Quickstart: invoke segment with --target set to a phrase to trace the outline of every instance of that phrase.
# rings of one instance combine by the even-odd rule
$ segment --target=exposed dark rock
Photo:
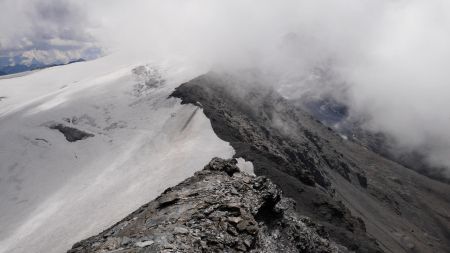
[[[253,163],[255,173],[260,177],[252,177],[239,172],[234,162],[215,159],[201,171],[177,186],[166,190],[159,198],[145,205],[117,224],[99,235],[76,244],[70,252],[258,252],[334,252],[338,251],[371,252],[447,252],[450,247],[450,214],[450,186],[427,178],[373,152],[354,142],[345,140],[331,129],[323,125],[297,106],[263,85],[254,77],[240,79],[229,75],[210,73],[180,86],[172,95],[181,98],[183,103],[190,103],[202,107],[205,114],[210,120],[215,133],[222,139],[230,143],[236,151],[235,155]],[[290,200],[283,197],[280,190],[275,184],[279,186]]]
[[[367,188],[368,184],[367,186],[367,178],[362,174],[361,173],[357,173],[357,175],[359,182],[362,187]]]
[[[312,117],[290,101],[283,98],[273,90],[261,84],[257,76],[249,72],[239,76],[214,73],[208,73],[178,87],[171,95],[182,99],[182,103],[189,103],[201,106],[205,114],[210,120],[215,133],[222,139],[230,143],[236,151],[236,156],[253,162],[255,173],[261,176],[266,176],[282,188],[285,194],[297,201],[296,210],[299,214],[308,216],[316,223],[335,241],[357,252],[411,252],[410,243],[405,243],[404,236],[414,241],[414,252],[446,252],[450,245],[447,229],[441,229],[450,226],[450,205],[449,186],[424,177],[351,141],[344,140],[341,136]]]
[[[350,117],[347,106],[337,101],[330,96],[326,95],[322,96],[317,96],[309,94],[305,94],[300,98],[293,102],[303,108],[315,118],[327,126],[332,128],[347,138],[364,146],[377,153],[421,174],[433,179],[450,184],[450,177],[446,172],[446,168],[433,165],[428,162],[425,155],[426,150],[419,150],[409,151],[399,150],[395,140],[386,133],[370,131],[363,128],[365,120],[360,118],[354,118]]]
[[[85,139],[94,136],[94,134],[88,133],[72,127],[66,126],[62,124],[53,124],[49,126],[50,129],[54,129],[57,130],[62,133],[65,137],[67,141],[72,142],[73,142]]]
[[[201,171],[178,185],[165,191],[160,197],[142,207],[117,224],[98,235],[90,238],[74,245],[69,253],[88,252],[323,252],[347,252],[346,248],[339,245],[328,239],[327,233],[323,233],[322,228],[306,217],[298,216],[293,210],[293,201],[283,197],[280,189],[265,177],[255,177],[240,172],[234,160],[229,161],[215,158]]]
[[[46,64],[42,62],[40,62],[35,59],[32,61],[31,65],[22,64],[18,64],[5,66],[0,66],[0,76],[7,75],[9,75],[23,72],[28,71],[43,69],[52,67],[81,62],[85,61],[85,60],[81,58],[79,59],[72,60],[67,63],[58,63]]]
[[[231,144],[236,151],[236,156],[253,162],[257,175],[265,175],[281,186],[286,193],[297,201],[296,207],[300,214],[306,215],[324,222],[326,231],[333,231],[332,235],[335,240],[345,245],[355,245],[362,252],[379,252],[380,250],[374,241],[366,235],[365,231],[356,218],[351,215],[348,209],[331,198],[329,194],[315,186],[330,188],[330,183],[325,174],[327,168],[337,171],[345,180],[350,180],[350,166],[354,167],[352,163],[343,159],[338,151],[330,149],[324,139],[319,137],[310,130],[319,124],[303,112],[289,106],[286,101],[269,88],[261,87],[255,89],[247,86],[247,90],[239,90],[240,94],[232,93],[233,90],[238,90],[230,80],[216,74],[210,73],[178,87],[172,95],[182,98],[183,103],[194,103],[199,102],[202,106],[206,116],[211,119],[213,128],[218,136]],[[328,203],[321,206],[321,211],[317,212],[316,202]],[[309,122],[302,121],[306,116],[314,125],[310,127]],[[335,209],[342,209],[338,216]],[[298,191],[299,184],[303,186],[302,190]],[[353,227],[352,231],[348,231],[347,227]]]

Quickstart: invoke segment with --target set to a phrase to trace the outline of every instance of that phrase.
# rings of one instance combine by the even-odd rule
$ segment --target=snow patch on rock
[[[242,158],[236,158],[237,162],[237,167],[243,172],[247,173],[247,174],[255,176],[253,163]]]

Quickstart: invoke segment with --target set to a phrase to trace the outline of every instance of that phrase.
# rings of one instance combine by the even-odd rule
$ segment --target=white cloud
[[[90,22],[86,12],[81,6],[79,1],[67,0],[4,0],[0,2],[0,32],[1,36],[0,41],[0,56],[10,55],[10,57],[35,54],[33,52],[27,53],[29,51],[49,52],[46,56],[59,55],[53,51],[60,51],[61,54],[68,55],[78,52],[84,51],[95,46],[95,39],[89,32]],[[47,58],[46,62],[62,61],[65,58]]]
[[[78,42],[82,45],[93,43],[93,38],[101,45],[112,50],[122,50],[141,57],[187,57],[192,64],[234,67],[256,66],[276,74],[279,82],[303,89],[315,81],[311,69],[319,65],[333,72],[334,81],[317,87],[331,91],[336,90],[335,83],[346,83],[346,92],[354,114],[370,118],[366,127],[390,133],[396,137],[402,148],[427,150],[430,160],[437,163],[450,165],[450,115],[445,108],[450,108],[450,73],[447,69],[450,63],[450,2],[446,0],[285,0],[280,1],[258,0],[95,0],[63,1],[21,0],[5,0],[0,3],[0,27],[2,48],[11,48],[15,45],[28,46],[20,39],[25,37],[36,46],[71,48]]]

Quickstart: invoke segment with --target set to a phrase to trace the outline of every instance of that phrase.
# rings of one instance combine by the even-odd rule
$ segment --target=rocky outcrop
[[[62,124],[53,124],[48,127],[51,129],[57,130],[62,133],[65,137],[67,141],[72,142],[73,142],[85,139],[91,137],[95,136],[94,135],[72,127],[66,126]]]
[[[416,173],[385,157],[379,155],[352,141],[344,139],[332,129],[325,126],[291,101],[284,98],[264,83],[259,73],[249,71],[245,73],[224,74],[212,72],[194,79],[178,87],[171,96],[182,99],[183,103],[190,103],[202,107],[205,114],[210,120],[215,133],[222,139],[230,143],[236,151],[236,157],[241,157],[253,163],[255,175],[265,176],[282,188],[283,192],[297,203],[295,210],[300,215],[306,215],[322,226],[331,239],[356,252],[447,252],[450,245],[450,238],[448,230],[450,226],[450,198],[448,194],[450,186],[430,179]]]
[[[260,177],[252,177],[239,172],[232,161],[213,160],[206,168],[177,186],[166,191],[162,195],[101,234],[76,244],[70,252],[234,252],[239,251],[262,252],[334,252],[338,251],[365,252],[447,252],[450,245],[450,214],[450,186],[422,176],[387,158],[375,153],[352,141],[346,140],[330,128],[326,127],[297,106],[251,76],[240,78],[222,74],[208,73],[178,87],[172,96],[202,108],[218,137],[228,142],[236,151],[235,155],[253,163],[255,174]],[[281,194],[280,188],[284,194],[293,200],[285,199]]]
[[[374,152],[383,156],[432,179],[440,181],[445,183],[450,184],[450,175],[447,175],[445,167],[433,165],[427,162],[427,158],[423,151],[418,150],[410,151],[406,151],[398,148],[399,146],[393,137],[381,132],[368,130],[363,127],[366,119],[351,117],[348,112],[349,108],[345,105],[337,101],[333,98],[329,96],[316,96],[313,94],[305,94],[299,99],[291,101],[301,107],[315,118],[327,126],[332,128],[344,137],[369,149]]]
[[[331,129],[326,128],[301,110],[292,106],[273,90],[263,85],[244,82],[232,76],[210,72],[178,87],[171,95],[182,99],[182,103],[191,103],[202,107],[205,114],[211,121],[214,130],[220,138],[230,143],[236,151],[236,155],[252,162],[257,175],[269,177],[273,182],[282,187],[284,192],[296,201],[296,209],[300,215],[306,215],[321,223],[333,239],[351,249],[360,252],[381,252],[376,242],[366,234],[364,222],[351,215],[350,211],[338,200],[333,198],[334,190],[329,177],[330,171],[336,172],[342,180],[358,182],[358,175],[364,179],[364,171],[354,163],[343,156],[339,149],[332,145],[320,135],[326,136],[331,134]],[[253,76],[243,78],[243,80],[254,80]],[[322,130],[321,135],[316,134],[318,130]]]
[[[294,202],[290,199],[283,197],[281,190],[265,177],[256,177],[240,172],[236,164],[236,160],[223,160],[215,157],[205,168],[175,187],[167,189],[162,195],[153,201],[143,206],[123,220],[100,234],[74,245],[69,253],[94,252],[253,252],[347,252],[347,249],[330,241],[323,228],[307,217],[299,216],[293,211]]]

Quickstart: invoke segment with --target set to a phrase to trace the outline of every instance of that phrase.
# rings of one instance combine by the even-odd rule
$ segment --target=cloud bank
[[[279,1],[257,0],[153,0],[118,0],[74,1],[4,0],[1,7],[9,5],[17,9],[25,9],[25,3],[32,3],[33,9],[16,16],[1,16],[2,47],[9,48],[15,43],[27,48],[30,40],[34,44],[68,47],[94,41],[110,51],[122,51],[145,58],[158,58],[181,57],[192,63],[215,67],[240,68],[257,67],[271,75],[271,80],[276,87],[294,89],[300,94],[306,90],[314,90],[318,92],[338,92],[337,96],[350,106],[352,116],[366,118],[365,127],[392,135],[397,141],[399,150],[419,150],[427,155],[429,163],[450,167],[450,80],[450,26],[450,2],[446,0],[285,0]],[[316,68],[325,70],[329,78],[326,82],[317,76]]]
[[[8,59],[10,64],[29,64],[34,59],[40,62],[47,64],[53,63],[57,61],[65,62],[71,60],[86,57],[88,59],[90,54],[97,53],[93,48],[95,48],[95,40],[89,31],[94,27],[83,5],[76,1],[68,0],[1,0],[0,5],[1,14],[0,17],[0,57]]]

